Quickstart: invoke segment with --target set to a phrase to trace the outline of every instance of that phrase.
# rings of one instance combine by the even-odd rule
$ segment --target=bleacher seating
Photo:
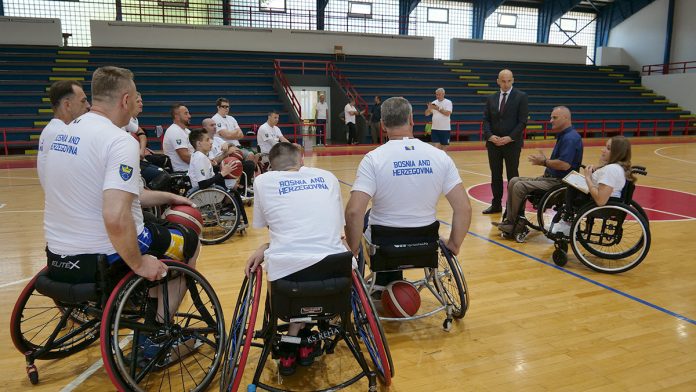
[[[140,123],[149,135],[151,148],[160,149],[154,130],[156,125],[170,125],[169,106],[176,102],[185,103],[192,115],[192,127],[198,127],[203,119],[215,114],[215,100],[222,96],[231,100],[231,112],[245,131],[264,122],[268,111],[274,109],[281,113],[280,123],[288,123],[290,118],[274,85],[273,58],[334,61],[333,55],[262,53],[155,49],[0,46],[0,133],[0,143],[6,138],[9,153],[35,153],[40,130],[52,115],[46,92],[49,85],[59,78],[74,78],[83,81],[88,96],[91,73],[99,66],[114,65],[129,68],[135,73],[137,86],[144,99],[144,111],[139,117]],[[424,115],[425,104],[433,99],[436,87],[444,87],[455,108],[452,119],[464,136],[459,140],[477,140],[485,95],[495,92],[498,70],[507,67],[514,71],[515,86],[529,93],[530,122],[527,134],[542,133],[552,107],[565,104],[571,108],[576,127],[588,136],[607,134],[597,132],[602,127],[635,134],[658,134],[672,127],[677,135],[696,130],[696,120],[692,114],[640,85],[640,75],[624,66],[602,67],[579,65],[536,63],[509,63],[467,60],[445,61],[428,59],[348,56],[335,65],[370,105],[374,96],[403,96],[413,102],[417,133],[428,120]],[[321,68],[306,73],[322,74]],[[297,69],[286,73],[299,73]]]

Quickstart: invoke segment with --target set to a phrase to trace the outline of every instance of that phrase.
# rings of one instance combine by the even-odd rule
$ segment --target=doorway
[[[293,86],[292,88],[300,102],[302,113],[302,123],[314,123],[316,120],[317,112],[316,108],[319,101],[319,96],[324,95],[329,111],[327,116],[327,120],[331,119],[330,106],[330,88],[326,86]],[[311,148],[318,144],[315,136],[307,136],[303,138],[303,145],[307,148]],[[303,134],[316,134],[318,131],[312,126],[303,127]],[[326,135],[324,140],[331,140],[331,132],[330,121],[326,122]]]

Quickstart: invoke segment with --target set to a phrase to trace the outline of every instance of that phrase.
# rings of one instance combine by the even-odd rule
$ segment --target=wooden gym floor
[[[450,333],[441,330],[442,315],[406,323],[384,323],[396,368],[391,391],[619,391],[696,390],[696,144],[694,138],[683,138],[672,144],[661,144],[665,139],[643,139],[633,147],[634,163],[647,166],[650,175],[639,178],[639,186],[652,188],[646,200],[651,213],[665,220],[651,221],[652,245],[647,259],[634,270],[618,275],[597,274],[577,262],[573,254],[564,270],[551,263],[552,241],[533,232],[524,245],[501,239],[490,223],[494,218],[480,214],[488,204],[472,199],[473,221],[459,258],[470,290],[471,306],[465,318],[455,323]],[[12,345],[8,328],[13,305],[26,282],[44,265],[42,223],[43,195],[34,169],[0,169],[0,256],[3,260],[0,281],[0,325],[5,332],[0,335],[0,389],[7,391],[100,391],[113,389],[100,361],[99,344],[63,360],[36,362],[42,379],[39,385],[31,386],[25,374],[23,357]],[[197,266],[211,282],[223,304],[227,326],[232,316],[247,256],[268,237],[265,230],[250,229],[246,236],[235,236],[224,244],[204,247]],[[321,358],[311,367],[281,381],[272,365],[267,365],[265,380],[292,389],[317,389],[350,373],[356,368],[344,350]],[[467,188],[485,189],[489,179],[486,154],[472,144],[451,152]],[[345,203],[362,155],[307,156],[304,164],[329,169],[342,181]],[[521,175],[537,175],[541,170],[526,163],[525,157],[537,149],[530,142],[521,157]],[[584,163],[596,163],[600,149],[593,140],[594,147],[586,147]],[[451,210],[443,197],[437,216],[446,223],[451,220]],[[251,378],[254,365],[247,365],[244,384]],[[349,390],[366,390],[365,380]],[[255,350],[250,363],[259,355]],[[548,144],[541,145],[548,153]]]

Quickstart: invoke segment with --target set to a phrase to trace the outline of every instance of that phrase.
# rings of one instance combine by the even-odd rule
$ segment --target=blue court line
[[[585,281],[589,283],[605,289],[631,300],[659,311],[696,326],[696,320],[687,317],[642,299],[589,278],[567,269],[563,268],[521,251],[499,242],[470,231],[467,232],[469,234],[481,240],[486,241],[499,246],[503,248],[535,261]],[[339,179],[339,182],[347,186],[352,187],[352,184],[346,182]],[[439,220],[443,225],[451,226],[451,224],[445,221]]]

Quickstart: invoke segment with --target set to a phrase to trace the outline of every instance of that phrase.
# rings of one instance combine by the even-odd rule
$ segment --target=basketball
[[[176,205],[169,208],[164,211],[162,217],[172,223],[180,224],[195,231],[199,235],[201,234],[203,223],[203,219],[199,210],[193,207],[186,205]]]
[[[223,164],[227,164],[231,162],[238,162],[233,168],[232,172],[228,175],[224,177],[227,179],[236,179],[240,177],[243,171],[243,166],[242,161],[235,156],[231,155],[223,160]]]
[[[231,153],[230,153],[229,157],[236,157],[238,160],[243,161],[244,159],[244,155],[241,150],[236,150]]]
[[[408,281],[399,280],[388,284],[382,294],[381,300],[384,308],[391,316],[400,318],[413,316],[417,313],[421,305],[421,301],[419,293],[415,286]]]

